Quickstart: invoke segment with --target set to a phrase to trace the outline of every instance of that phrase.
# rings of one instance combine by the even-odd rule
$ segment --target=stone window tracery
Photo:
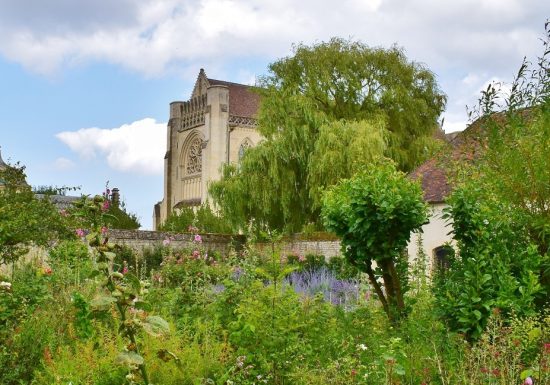
[[[185,174],[190,175],[200,173],[202,170],[202,141],[198,136],[191,141],[188,148],[185,160]]]
[[[251,147],[251,144],[249,140],[247,139],[240,144],[238,155],[238,161],[240,162],[244,155],[247,149]]]

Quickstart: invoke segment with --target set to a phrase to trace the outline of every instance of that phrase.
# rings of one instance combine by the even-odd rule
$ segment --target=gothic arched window
[[[185,156],[185,168],[184,170],[186,175],[190,175],[200,173],[202,170],[202,142],[201,138],[197,136],[198,137],[193,138],[189,144]]]
[[[244,155],[247,149],[251,147],[252,146],[250,141],[247,139],[245,139],[241,144],[239,148],[238,157],[238,161],[240,162]]]

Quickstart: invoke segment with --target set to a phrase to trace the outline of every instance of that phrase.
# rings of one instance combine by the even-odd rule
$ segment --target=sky
[[[506,83],[512,80],[524,57],[534,60],[541,52],[545,21],[550,17],[550,2],[545,0],[343,0],[337,2],[324,0],[34,0],[0,0],[0,142],[2,159],[26,165],[28,183],[34,185],[79,186],[82,194],[100,194],[106,185],[119,188],[128,210],[137,214],[144,229],[151,229],[153,205],[163,196],[163,159],[166,148],[166,125],[171,101],[188,99],[200,68],[204,68],[208,77],[252,85],[257,77],[266,74],[269,63],[292,54],[292,45],[297,43],[312,44],[328,40],[334,36],[358,40],[372,47],[401,46],[410,60],[425,64],[435,75],[441,89],[449,98],[443,115],[445,132],[463,130],[467,123],[466,105],[475,106],[480,91],[493,81]]]

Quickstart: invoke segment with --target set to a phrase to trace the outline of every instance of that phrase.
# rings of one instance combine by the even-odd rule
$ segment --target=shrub
[[[449,269],[440,275],[435,286],[438,308],[453,330],[465,333],[469,338],[476,339],[480,337],[494,308],[497,308],[505,314],[534,315],[536,311],[535,300],[543,291],[538,279],[538,274],[542,259],[535,246],[530,241],[522,221],[517,218],[517,213],[472,182],[455,191],[449,201],[448,216],[452,216],[454,224],[453,232],[459,251],[456,256],[451,256]]]
[[[376,166],[372,166],[352,179],[344,180],[327,192],[324,198],[322,214],[325,226],[340,237],[343,251],[348,261],[367,274],[371,283],[389,318],[396,321],[405,311],[404,294],[406,276],[398,269],[403,253],[412,231],[420,231],[427,218],[427,205],[423,200],[420,185],[406,178],[403,173],[397,171],[392,163],[383,163]],[[384,292],[380,285],[379,278],[384,281]]]

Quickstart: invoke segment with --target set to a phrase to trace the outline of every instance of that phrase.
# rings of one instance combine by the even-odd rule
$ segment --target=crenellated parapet
[[[205,124],[205,115],[208,111],[207,104],[207,95],[203,94],[192,98],[190,100],[182,102],[173,102],[170,106],[170,119],[174,124],[175,128],[180,132]]]

